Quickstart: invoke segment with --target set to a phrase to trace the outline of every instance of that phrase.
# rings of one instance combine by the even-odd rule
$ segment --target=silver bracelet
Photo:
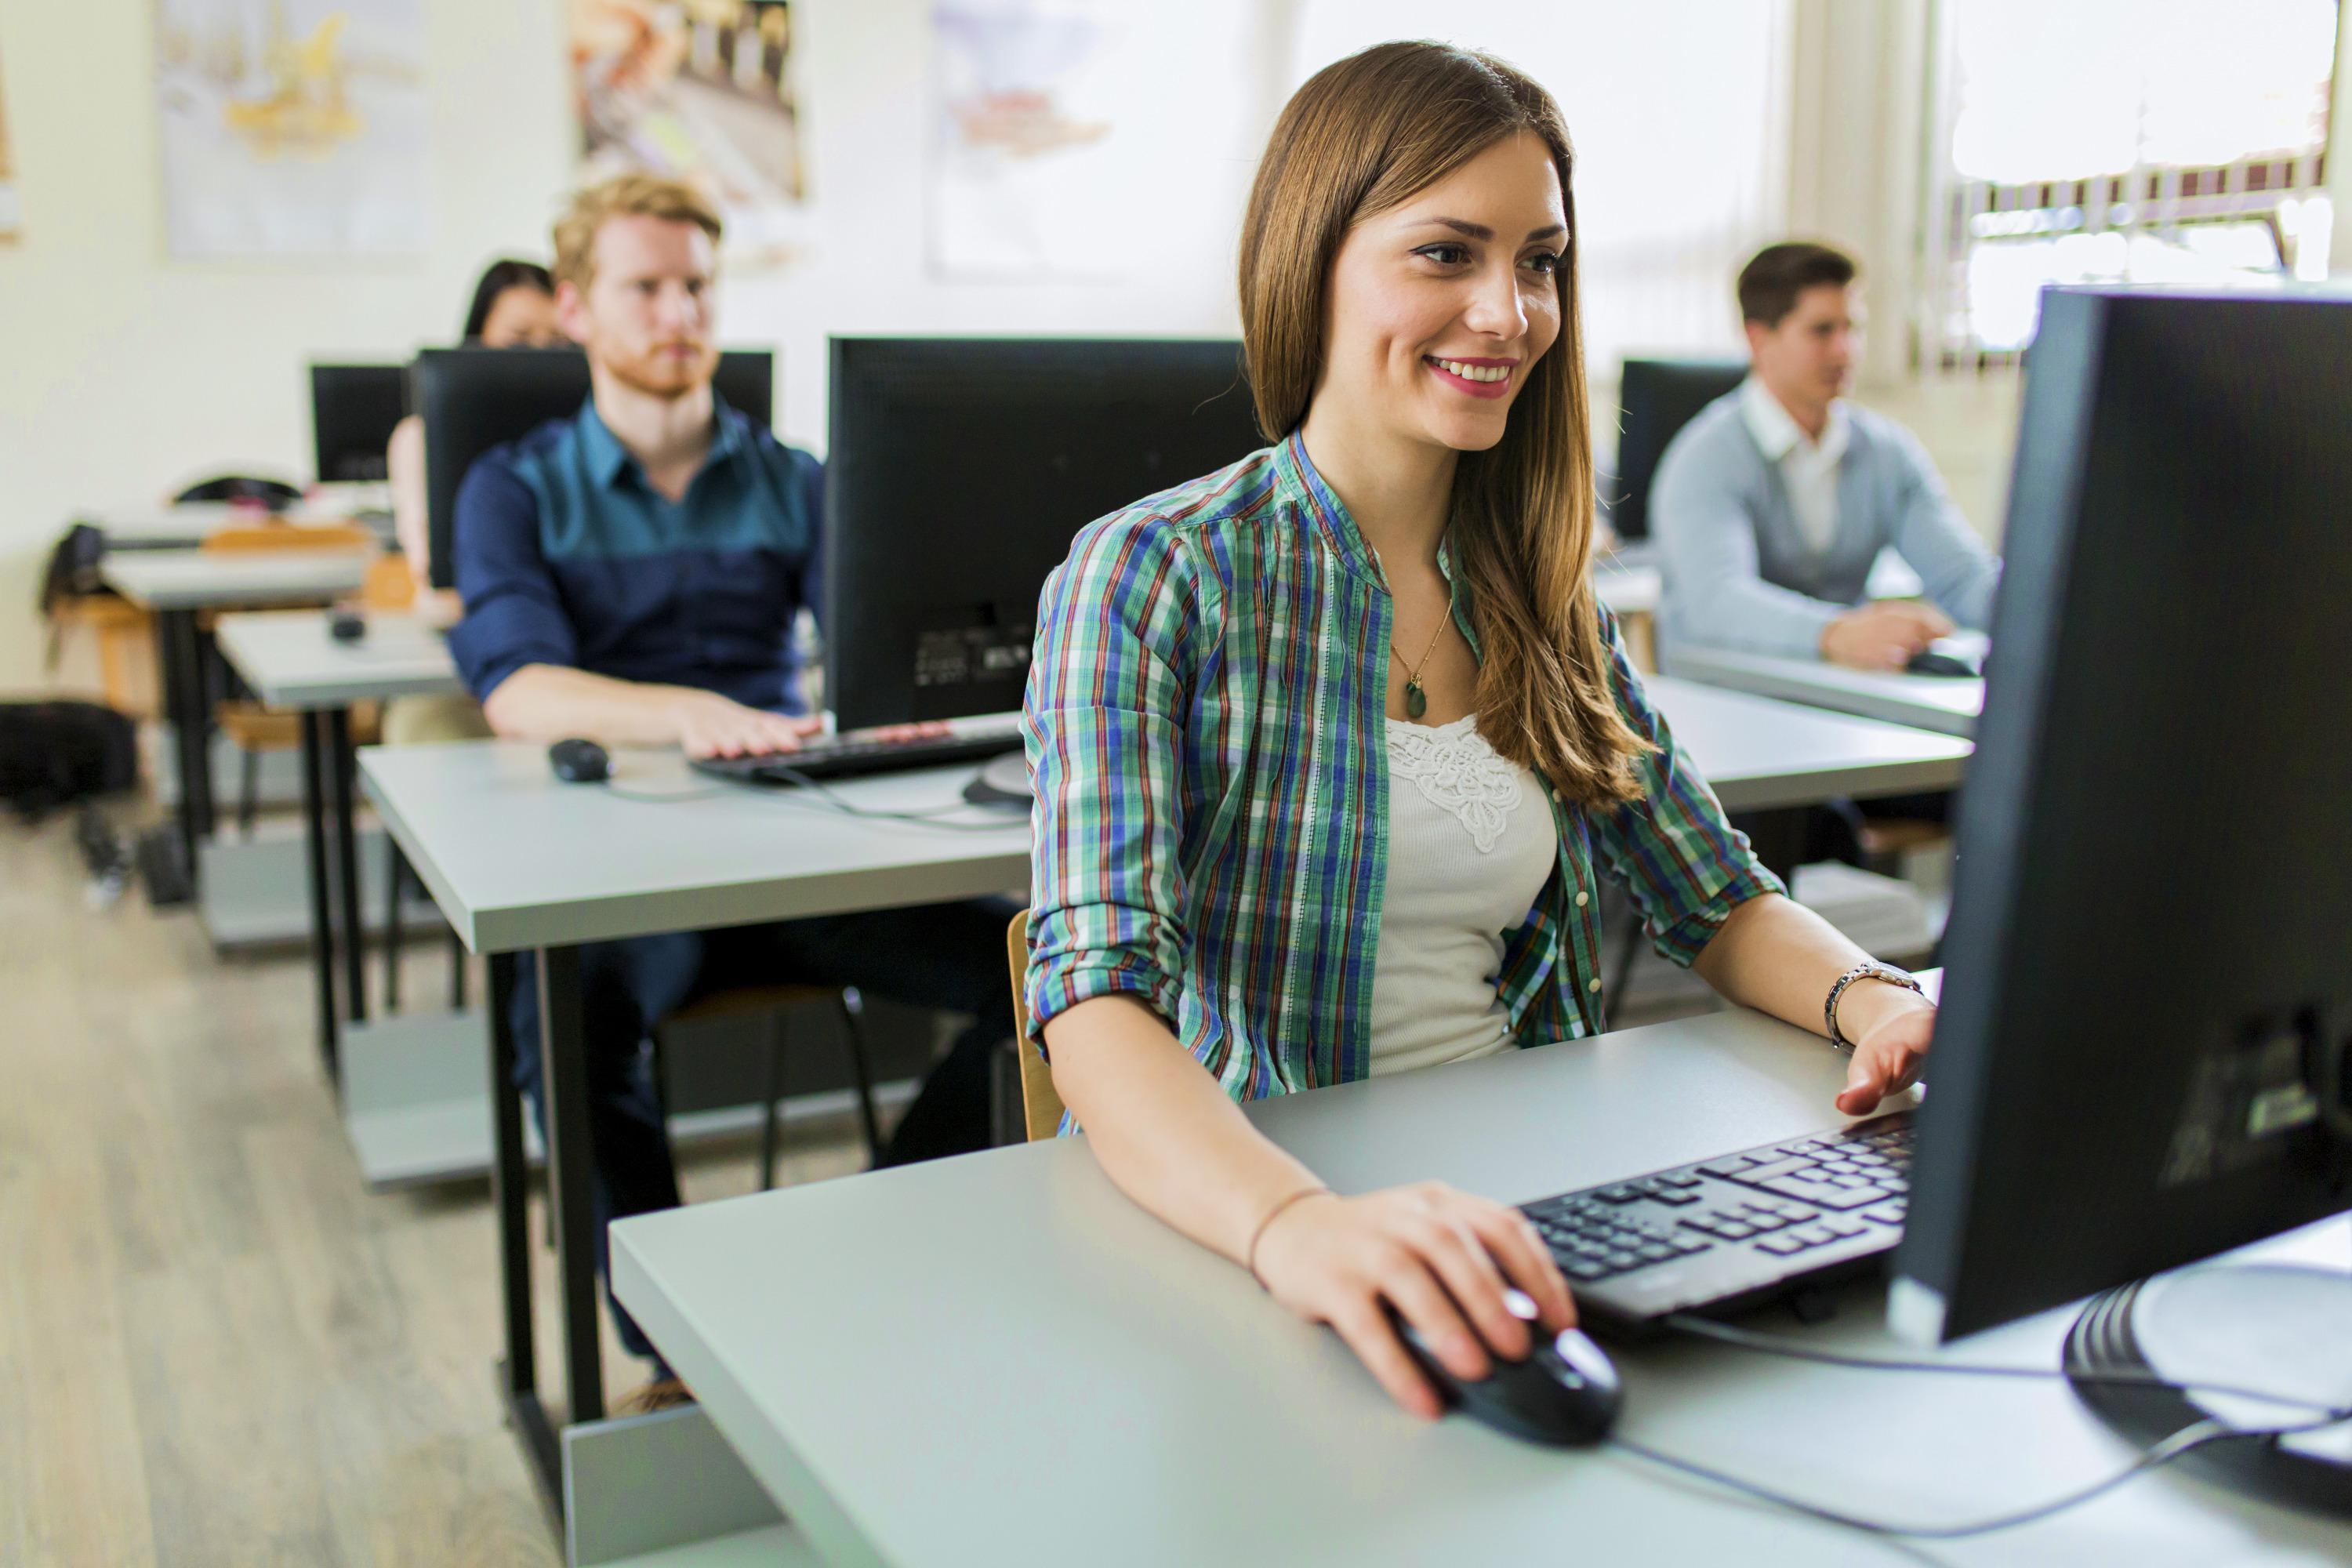
[[[1908,973],[1866,959],[1843,973],[1829,991],[1824,1008],[1826,1032],[1831,1047],[1851,1051],[1855,1044],[1842,1033],[1837,1021],[1837,1005],[1843,994],[1851,984],[1864,979],[1876,979],[1924,994],[1923,986]]]

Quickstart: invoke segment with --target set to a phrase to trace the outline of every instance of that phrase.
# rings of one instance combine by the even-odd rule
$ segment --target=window
[[[2280,277],[2325,278],[2335,217],[2324,189],[2330,94],[2343,8],[2337,0],[1948,0],[1944,14],[1942,187],[1929,212],[1929,333],[1946,367],[2011,361],[2032,338],[2044,284],[2127,282],[2265,285]]]

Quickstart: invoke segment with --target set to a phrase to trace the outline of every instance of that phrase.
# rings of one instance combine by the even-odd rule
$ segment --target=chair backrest
[[[1054,1085],[1050,1067],[1027,1039],[1028,1017],[1025,1003],[1026,939],[1028,914],[1025,910],[1013,918],[1008,930],[1008,959],[1016,1026],[1015,1048],[1019,1058],[1025,1135],[1031,1141],[1055,1136],[1066,1109]]]
[[[478,347],[422,351],[411,369],[411,404],[424,426],[431,584],[436,588],[455,587],[452,524],[456,499],[465,474],[477,458],[490,448],[521,437],[546,422],[572,416],[591,394],[591,379],[586,356],[576,349],[492,349]],[[722,353],[713,383],[719,397],[762,427],[772,426],[774,355],[763,350]]]
[[[297,525],[280,521],[248,524],[227,524],[210,531],[201,542],[202,550],[226,552],[277,551],[343,551],[373,549],[380,542],[376,535],[364,526],[354,524]]]
[[[415,576],[405,557],[395,552],[383,555],[371,563],[362,585],[360,599],[367,609],[401,613],[412,607],[416,595]]]
[[[1620,387],[1621,422],[1615,479],[1608,515],[1612,528],[1621,540],[1639,540],[1649,536],[1648,500],[1659,460],[1676,434],[1705,406],[1736,388],[1749,372],[1746,360],[1629,359],[1622,363]]]

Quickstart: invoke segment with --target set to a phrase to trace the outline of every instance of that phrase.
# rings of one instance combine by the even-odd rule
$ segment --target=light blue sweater
[[[1870,569],[1882,549],[1891,545],[1921,579],[1928,597],[1961,626],[1988,628],[2000,568],[1949,500],[1929,458],[1914,436],[1893,420],[1848,405],[1853,434],[1839,470],[1837,529],[1827,550],[1815,552],[1797,524],[1778,465],[1767,462],[1747,424],[1737,390],[1703,408],[1667,447],[1654,481],[1649,514],[1664,581],[1658,626],[1662,644],[1694,643],[1799,658],[1816,658],[1826,624],[1862,603]]]

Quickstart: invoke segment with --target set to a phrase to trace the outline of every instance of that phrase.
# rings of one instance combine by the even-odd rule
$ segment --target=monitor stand
[[[2118,1432],[2146,1446],[2210,1418],[2245,1427],[2284,1426],[2318,1417],[2311,1407],[2204,1392],[2082,1381],[2095,1374],[2150,1375],[2280,1393],[2352,1408],[2352,1275],[2302,1265],[2208,1264],[2138,1281],[2094,1298],[2068,1332],[2063,1364],[2080,1399]],[[2319,1513],[2352,1517],[2352,1421],[2292,1437],[2215,1443],[2187,1457],[2234,1489]]]

